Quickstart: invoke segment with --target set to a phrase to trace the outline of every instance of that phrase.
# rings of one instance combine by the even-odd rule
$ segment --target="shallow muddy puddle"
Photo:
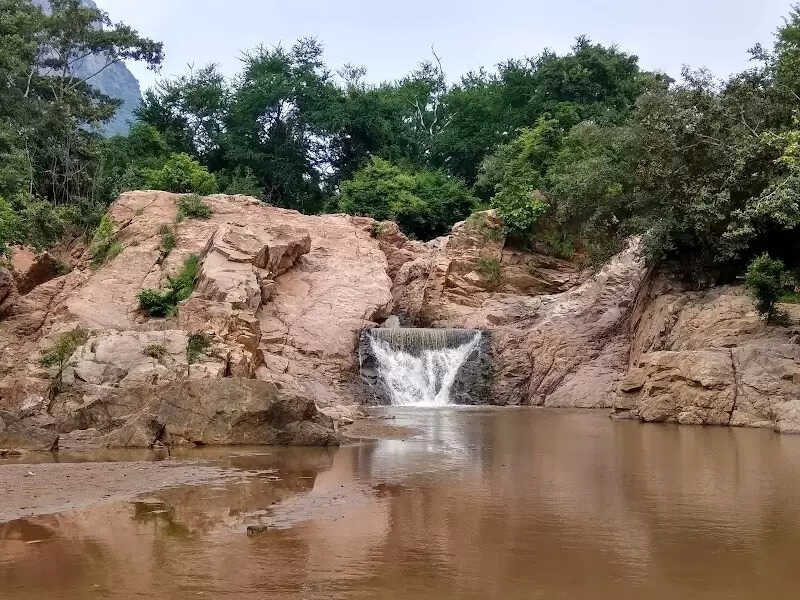
[[[203,482],[183,483],[122,500],[111,499],[82,508],[0,523],[0,596],[3,600],[119,598],[230,598],[234,599],[399,598],[544,598],[795,598],[797,579],[796,559],[800,541],[800,437],[780,436],[765,431],[652,425],[610,421],[605,413],[538,409],[392,409],[392,425],[418,429],[417,437],[360,443],[336,449],[205,449],[164,456],[124,452],[90,456],[60,456],[63,465],[104,460],[127,464],[157,462],[167,469],[188,465],[220,471]],[[5,468],[43,469],[26,458],[0,461],[0,482]]]

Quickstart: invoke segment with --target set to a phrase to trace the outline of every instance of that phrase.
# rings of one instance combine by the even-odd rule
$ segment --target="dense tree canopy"
[[[38,246],[52,243],[62,232],[67,221],[81,225],[97,220],[97,211],[91,211],[102,143],[98,128],[113,116],[120,102],[104,96],[92,88],[92,79],[112,65],[123,60],[141,61],[155,67],[162,61],[162,45],[140,36],[128,26],[112,23],[104,11],[83,6],[78,0],[53,0],[50,13],[45,14],[28,0],[0,0],[0,72],[4,76],[0,86],[0,194],[19,219],[14,237],[25,239]],[[91,53],[104,58],[94,73],[76,77],[72,67]]]
[[[254,195],[266,202],[311,213],[338,210],[397,221],[406,233],[424,240],[440,235],[481,205],[494,206],[503,218],[511,244],[532,245],[561,256],[600,262],[618,250],[631,235],[641,235],[651,263],[667,262],[698,284],[740,277],[754,258],[767,255],[789,273],[800,261],[800,12],[793,10],[777,34],[773,48],[753,47],[751,68],[722,82],[706,72],[686,70],[679,81],[640,69],[637,56],[578,37],[571,50],[562,56],[548,50],[450,79],[437,52],[400,80],[371,84],[364,68],[347,64],[335,72],[325,62],[321,43],[303,38],[290,47],[261,46],[242,55],[241,73],[228,79],[212,64],[160,82],[146,93],[129,134],[102,140],[99,127],[113,115],[119,103],[96,92],[89,77],[76,78],[70,67],[89,52],[105,58],[105,64],[134,59],[157,68],[163,47],[76,0],[52,0],[52,13],[44,14],[28,0],[0,0],[0,253],[15,242],[46,246],[70,229],[92,230],[105,206],[122,191],[145,187],[204,194],[218,191]]]
[[[394,220],[409,234],[424,239],[430,239],[447,233],[453,222],[466,219],[474,210],[476,203],[469,190],[461,181],[443,172],[425,169],[406,171],[382,159],[374,157],[365,167],[358,171],[352,179],[343,183],[339,205],[341,211],[351,214],[372,217],[379,220]]]

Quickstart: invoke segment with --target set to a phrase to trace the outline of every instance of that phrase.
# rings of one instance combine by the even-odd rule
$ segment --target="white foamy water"
[[[471,340],[457,347],[423,349],[418,356],[393,347],[388,341],[375,338],[370,339],[372,350],[377,361],[379,374],[390,391],[392,406],[443,406],[451,404],[450,391],[461,367],[478,347],[482,335],[478,331]]]

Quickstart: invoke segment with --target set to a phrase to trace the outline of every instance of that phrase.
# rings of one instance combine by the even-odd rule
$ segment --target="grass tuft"
[[[205,220],[209,219],[212,213],[211,208],[197,193],[182,197],[178,202],[177,222],[180,222],[186,219],[200,219]]]
[[[492,289],[497,288],[502,282],[502,277],[501,266],[499,260],[491,258],[482,258],[478,260],[478,271],[481,275],[488,289]]]
[[[143,349],[143,354],[154,359],[159,360],[165,357],[168,353],[168,352],[165,346],[161,344],[151,344]]]
[[[165,317],[174,315],[178,304],[191,296],[199,273],[200,261],[196,255],[191,255],[186,260],[180,273],[175,277],[168,277],[168,285],[159,290],[149,289],[142,289],[137,296],[140,309],[151,317]]]
[[[203,354],[204,356],[212,344],[211,337],[203,333],[200,333],[189,336],[186,350],[187,360],[190,365],[196,363]]]
[[[78,327],[72,331],[64,333],[58,336],[53,346],[47,350],[40,360],[40,364],[45,367],[49,367],[58,366],[61,370],[67,361],[79,347],[86,343],[89,337],[89,331]]]

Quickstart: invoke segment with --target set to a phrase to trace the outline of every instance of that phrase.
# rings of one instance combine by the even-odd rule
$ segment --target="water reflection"
[[[173,488],[133,502],[0,525],[0,586],[3,598],[130,598],[134,597],[287,598],[717,598],[794,597],[794,558],[800,539],[800,439],[760,431],[616,423],[597,413],[521,409],[393,410],[398,425],[418,427],[422,435],[405,441],[384,441],[338,449],[286,449],[255,453],[205,452],[201,458],[247,473],[244,478],[224,485]],[[247,524],[269,524],[271,528],[256,537],[245,536]]]

